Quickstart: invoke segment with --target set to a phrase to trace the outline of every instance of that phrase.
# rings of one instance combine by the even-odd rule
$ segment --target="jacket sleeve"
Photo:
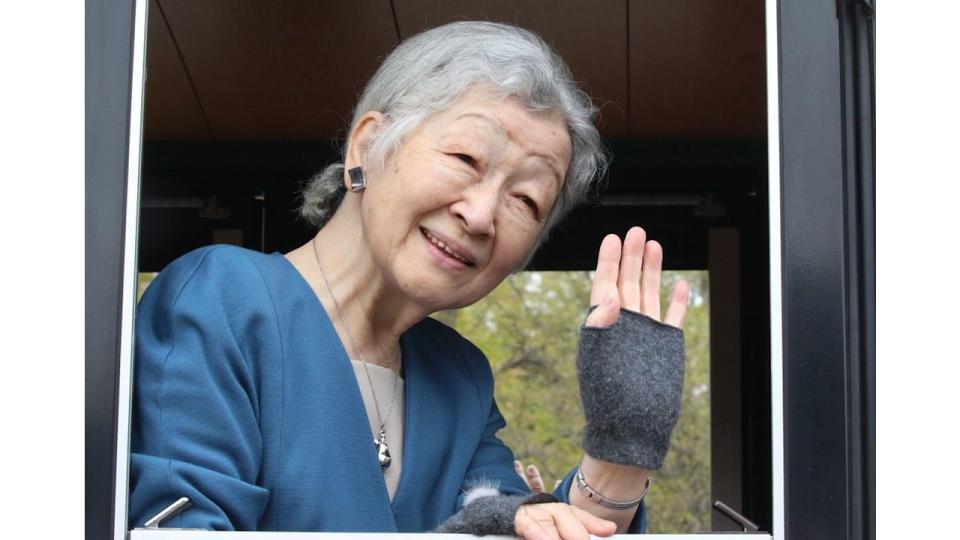
[[[528,496],[531,492],[524,480],[518,476],[513,466],[514,458],[513,452],[497,437],[497,432],[506,426],[506,422],[499,410],[494,397],[494,382],[492,370],[486,357],[475,345],[460,337],[460,344],[464,347],[463,354],[470,369],[469,379],[476,385],[477,397],[479,403],[477,421],[480,435],[476,450],[470,462],[456,502],[456,511],[460,511],[465,505],[478,497],[492,494]]]
[[[131,449],[129,527],[142,527],[145,521],[182,496],[190,497],[191,507],[161,526],[221,530],[256,530],[270,493],[259,485],[262,453],[258,392],[260,381],[256,358],[279,353],[279,332],[269,295],[257,268],[242,251],[219,247],[197,250],[172,263],[150,286],[138,308],[135,331],[134,392]]]
[[[492,397],[491,404],[484,431],[476,452],[470,464],[457,504],[457,511],[475,497],[490,494],[495,490],[502,495],[527,495],[531,493],[527,485],[517,474],[513,466],[514,456],[511,450],[497,437],[496,433],[507,425]]]

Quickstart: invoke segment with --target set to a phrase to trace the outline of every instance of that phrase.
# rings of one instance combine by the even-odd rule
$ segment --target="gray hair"
[[[566,123],[572,144],[572,158],[560,193],[547,218],[538,243],[545,239],[549,230],[571,210],[586,199],[593,186],[606,170],[608,158],[592,120],[597,111],[588,95],[580,89],[564,61],[538,35],[518,27],[493,22],[462,21],[434,28],[405,40],[387,57],[367,85],[354,112],[351,129],[367,111],[380,111],[387,121],[371,143],[368,151],[373,166],[382,165],[389,155],[399,147],[403,138],[432,115],[448,107],[469,90],[480,87],[501,96],[515,98],[531,112],[560,115]],[[308,223],[318,228],[322,227],[340,204],[344,193],[343,180],[344,166],[341,162],[330,165],[310,179],[303,193],[302,215]]]

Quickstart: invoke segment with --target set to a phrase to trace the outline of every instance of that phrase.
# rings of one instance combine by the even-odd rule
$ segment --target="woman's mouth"
[[[457,252],[449,245],[426,229],[421,226],[420,230],[425,239],[435,248],[435,252],[442,256],[448,261],[456,264],[456,269],[474,266],[474,263],[465,256]]]

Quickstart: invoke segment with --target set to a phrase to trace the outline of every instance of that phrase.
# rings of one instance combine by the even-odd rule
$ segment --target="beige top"
[[[372,364],[367,365],[380,407],[380,414],[386,422],[385,429],[386,441],[392,461],[390,466],[383,470],[385,482],[390,500],[393,501],[400,477],[402,466],[404,423],[404,382],[401,378],[397,384],[398,375],[388,368]],[[379,422],[375,404],[362,361],[351,360],[366,410],[372,434],[371,441],[379,435]],[[390,413],[391,399],[394,399],[392,414]],[[396,384],[396,397],[392,396]]]

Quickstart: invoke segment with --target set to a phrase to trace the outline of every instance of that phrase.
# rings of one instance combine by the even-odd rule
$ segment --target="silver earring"
[[[360,166],[349,169],[348,173],[350,177],[351,184],[350,189],[353,192],[359,192],[364,190],[366,186],[366,179],[362,168]]]

